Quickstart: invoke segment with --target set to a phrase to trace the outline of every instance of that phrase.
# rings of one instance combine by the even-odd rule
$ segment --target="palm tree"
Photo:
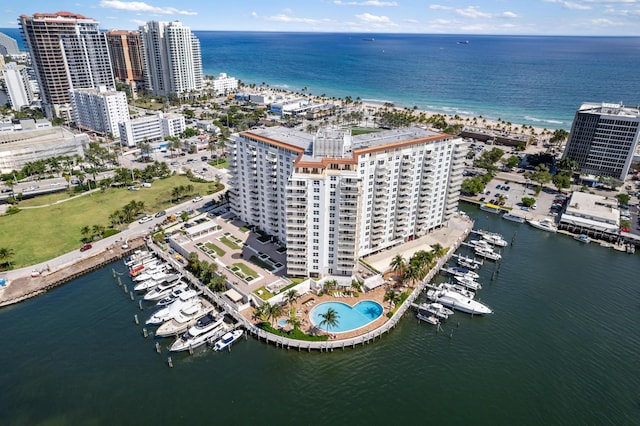
[[[267,310],[268,310],[268,317],[269,321],[270,321],[280,316],[282,312],[282,306],[276,303],[277,304],[269,305]],[[267,305],[268,302],[264,304]]]
[[[10,248],[2,247],[0,249],[0,266],[7,267],[11,265],[11,259],[15,254],[14,250]]]
[[[301,321],[296,317],[296,314],[294,309],[292,309],[290,313],[290,315],[286,322],[290,325],[291,325],[294,330],[299,330],[301,325]]]
[[[395,291],[391,290],[390,290],[385,293],[384,298],[383,300],[389,302],[391,306],[395,306],[395,305],[399,300],[400,299],[399,295],[397,295]]]
[[[325,327],[328,335],[330,328],[339,326],[339,320],[340,316],[336,310],[332,308],[328,308],[328,310],[324,313],[320,314],[320,318],[323,320],[319,324],[320,328]]]
[[[390,266],[392,271],[401,277],[404,275],[407,268],[407,265],[404,258],[403,259],[402,255],[398,254],[391,260]]]
[[[300,297],[298,291],[295,289],[290,289],[285,293],[284,297],[287,304],[291,307],[292,307],[293,303]]]
[[[89,240],[88,239],[88,237],[91,231],[89,227],[87,226],[83,226],[81,229],[81,233],[83,236],[83,241]]]

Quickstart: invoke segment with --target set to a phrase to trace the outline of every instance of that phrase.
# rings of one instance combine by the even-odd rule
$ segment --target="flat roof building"
[[[561,216],[559,225],[581,233],[586,233],[590,231],[597,233],[618,234],[620,226],[620,211],[618,207],[618,201],[614,198],[609,198],[598,195],[585,193],[576,191],[572,193],[565,211]]]
[[[351,276],[357,265],[357,259],[427,234],[430,230],[443,225],[457,210],[467,144],[462,139],[418,128],[406,128],[354,136],[350,132],[336,129],[322,129],[315,135],[280,127],[276,127],[240,133],[234,140],[231,147],[231,186],[230,195],[231,211],[244,221],[275,237],[287,246],[287,275],[317,277],[326,275]]]
[[[640,136],[640,108],[625,106],[621,104],[596,103],[584,103],[576,113],[565,150],[562,158],[570,158],[579,164],[581,173],[599,176],[610,176],[622,180],[626,179]]]
[[[120,138],[119,124],[130,120],[128,104],[126,94],[123,92],[108,90],[104,87],[97,89],[76,89],[70,91],[70,98],[72,110],[72,120],[78,128],[85,130],[89,130],[100,133],[104,135],[111,135],[115,140]]]
[[[186,126],[184,116],[180,114],[170,114],[164,115],[161,111],[156,114],[129,120],[129,121],[119,123],[119,133],[122,144],[132,147],[144,142],[155,142],[163,140],[167,136],[177,136],[185,130]]]

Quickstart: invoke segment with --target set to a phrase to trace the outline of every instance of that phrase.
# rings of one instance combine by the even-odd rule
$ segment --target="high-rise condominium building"
[[[142,41],[144,65],[145,69],[144,78],[146,88],[155,95],[165,96],[171,94],[181,95],[193,91],[198,91],[202,89],[203,75],[199,40],[191,32],[190,27],[185,27],[179,22],[163,22],[151,21],[139,28]]]
[[[30,106],[31,102],[33,101],[34,97],[28,74],[27,67],[23,65],[19,65],[13,62],[10,62],[3,67],[2,71],[4,78],[12,109],[18,111],[25,106]]]
[[[115,78],[123,82],[130,83],[139,83],[143,81],[143,73],[144,69],[142,55],[142,51],[140,34],[136,31],[127,31],[113,30],[106,33],[106,38],[113,66]]]
[[[289,275],[314,277],[328,275],[350,276],[354,271],[358,258],[419,237],[444,224],[457,209],[467,144],[460,138],[417,128],[406,128],[356,136],[337,130],[322,130],[314,136],[280,127],[239,133],[231,145],[231,185],[230,195],[231,211],[244,221],[257,226],[287,245],[287,270]]]
[[[130,120],[127,98],[124,92],[108,90],[104,87],[97,89],[75,89],[70,91],[70,98],[72,110],[72,118],[77,127],[101,133],[105,135],[109,135],[116,139],[120,138],[119,127],[120,123],[127,122]]]
[[[640,136],[640,107],[631,107],[620,104],[596,103],[584,103],[576,113],[565,150],[562,158],[569,158],[580,164],[580,173],[602,176],[609,176],[624,180],[629,170]]]
[[[56,13],[37,13],[32,16],[21,15],[19,19],[23,35],[31,55],[41,92],[43,107],[48,117],[58,116],[70,120],[70,105],[69,90],[73,89],[106,87],[115,90],[115,85],[105,36],[99,29],[99,23],[93,19],[67,12]]]

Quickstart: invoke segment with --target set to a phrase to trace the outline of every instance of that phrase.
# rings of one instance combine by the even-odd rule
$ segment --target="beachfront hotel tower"
[[[106,33],[107,43],[112,62],[115,78],[126,83],[141,83],[143,80],[143,71],[144,69],[142,55],[142,51],[140,34],[136,31],[132,31],[111,30]]]
[[[99,21],[69,12],[58,12],[56,13],[37,13],[32,16],[20,15],[19,21],[24,39],[31,55],[39,86],[44,111],[48,118],[59,117],[67,120],[71,119],[69,90],[73,89],[96,88],[104,86],[110,89],[115,89],[113,74],[105,36],[99,29]]]
[[[189,27],[185,27],[179,21],[169,22],[150,21],[139,28],[142,44],[144,67],[144,78],[146,89],[155,95],[164,96],[171,94],[182,95],[202,89],[203,77],[200,43],[197,37],[193,35]]]
[[[597,103],[583,103],[576,113],[565,150],[562,158],[570,158],[579,164],[581,173],[599,176],[608,176],[624,180],[628,173],[640,136],[640,107],[631,107],[620,104]]]
[[[352,276],[360,257],[415,239],[444,224],[457,210],[467,145],[462,139],[418,128],[405,128],[354,136],[347,131],[335,129],[322,129],[315,135],[278,127],[240,133],[233,141],[231,147],[231,182],[230,199],[231,211],[246,223],[256,226],[287,246],[287,275],[319,277],[327,275]]]

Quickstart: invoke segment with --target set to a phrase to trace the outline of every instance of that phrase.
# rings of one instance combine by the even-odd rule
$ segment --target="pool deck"
[[[420,283],[399,285],[394,282],[390,273],[385,273],[391,261],[398,253],[407,259],[419,250],[429,250],[437,243],[446,248],[452,248],[432,271],[430,277],[436,274],[442,265],[448,260],[460,243],[471,230],[473,223],[468,217],[460,215],[455,217],[449,221],[448,225],[434,230],[426,236],[365,258],[366,262],[383,273],[387,279],[384,284],[372,290],[359,293],[359,297],[337,297],[332,294],[336,291],[330,291],[320,296],[310,293],[303,294],[293,305],[301,324],[300,330],[309,335],[321,335],[327,333],[323,330],[319,330],[313,326],[309,318],[309,313],[314,307],[323,302],[342,302],[352,306],[363,300],[372,300],[380,304],[383,308],[383,313],[379,318],[360,328],[350,331],[338,333],[330,330],[330,341],[341,341],[376,333],[382,326],[391,321],[396,319],[404,313],[403,309],[391,319],[386,316],[392,309],[389,303],[384,301],[385,293],[392,289],[398,293],[410,292],[410,299],[415,299],[430,278]],[[285,305],[279,317],[271,319],[271,324],[275,327],[287,331],[291,326],[278,326],[278,320],[289,319],[290,306]],[[247,321],[257,325],[260,321],[253,317],[253,310],[245,310],[240,313]]]

